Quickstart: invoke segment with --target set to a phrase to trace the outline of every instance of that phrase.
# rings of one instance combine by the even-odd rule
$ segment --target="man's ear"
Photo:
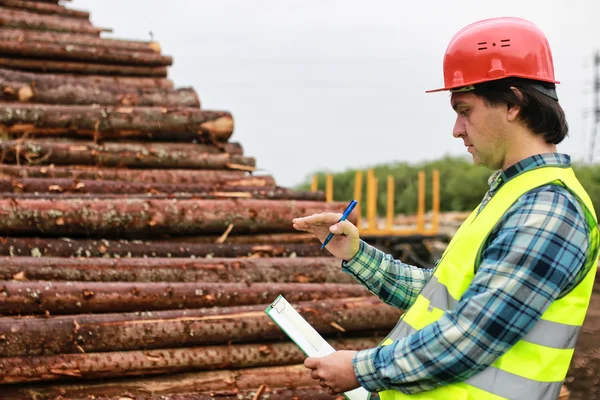
[[[508,103],[507,117],[508,121],[512,122],[516,121],[519,115],[521,108],[520,106],[513,104]],[[519,89],[515,87],[511,87],[511,89],[519,99],[522,99],[523,95]]]

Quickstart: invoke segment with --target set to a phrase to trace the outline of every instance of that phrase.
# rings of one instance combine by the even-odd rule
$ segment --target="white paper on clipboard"
[[[281,294],[265,311],[269,316],[294,342],[308,357],[319,357],[326,356],[336,351],[293,307]],[[342,394],[349,400],[368,400],[370,397],[370,393],[361,387]]]

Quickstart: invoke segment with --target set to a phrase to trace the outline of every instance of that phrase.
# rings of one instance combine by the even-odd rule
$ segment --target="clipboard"
[[[265,312],[290,338],[308,357],[323,357],[335,352],[335,349],[304,319],[281,294],[267,308]],[[367,400],[371,398],[370,393],[363,388],[360,387],[351,391],[343,393],[344,397],[349,400]]]

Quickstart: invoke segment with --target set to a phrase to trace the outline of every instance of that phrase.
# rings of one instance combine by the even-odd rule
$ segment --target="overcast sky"
[[[494,2],[466,0],[442,1],[342,0],[74,0],[67,6],[90,11],[94,25],[113,28],[113,32],[102,37],[148,40],[151,32],[166,54],[175,57],[168,74],[177,87],[193,86],[199,94],[203,108],[228,110],[234,115],[235,129],[232,140],[242,144],[247,155],[256,157],[259,169],[274,176],[279,185],[295,186],[316,170],[342,171],[348,168],[361,168],[384,162],[404,161],[415,162],[438,158],[446,154],[468,155],[461,142],[450,135],[454,120],[447,93],[425,94],[425,90],[443,86],[442,59],[448,42],[457,30],[476,20],[498,16],[517,16],[531,20],[545,32],[552,48],[559,87],[558,93],[570,125],[572,135],[558,148],[578,161],[587,156],[592,119],[583,115],[592,108],[593,52],[600,47],[600,2],[593,0],[554,1],[548,0],[507,0]]]

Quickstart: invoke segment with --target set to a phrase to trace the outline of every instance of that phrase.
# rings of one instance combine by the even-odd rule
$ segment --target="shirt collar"
[[[535,155],[522,160],[504,170],[498,170],[489,177],[488,182],[491,192],[498,190],[504,183],[524,172],[543,166],[570,166],[571,164],[570,156],[565,154],[557,153],[546,153]]]

